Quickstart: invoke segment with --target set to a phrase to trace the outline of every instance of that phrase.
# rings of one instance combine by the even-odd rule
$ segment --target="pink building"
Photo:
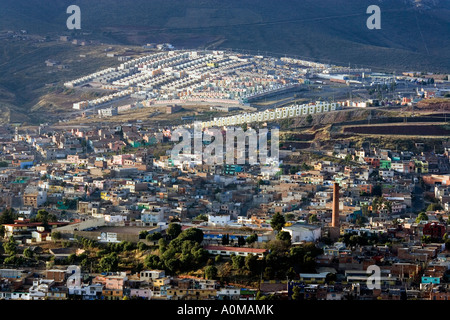
[[[113,164],[116,165],[123,165],[126,158],[127,159],[132,159],[132,155],[128,154],[124,155],[114,155],[113,158]]]
[[[141,298],[145,300],[150,300],[152,296],[152,292],[150,288],[132,288],[134,289],[130,289],[130,297],[137,297]]]
[[[126,275],[111,275],[107,276],[98,276],[91,282],[94,283],[99,283],[103,285],[105,289],[116,290],[123,290],[123,288],[127,279]]]

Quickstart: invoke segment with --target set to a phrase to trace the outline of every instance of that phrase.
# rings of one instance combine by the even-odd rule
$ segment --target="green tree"
[[[4,209],[0,216],[0,224],[10,224],[14,223],[14,220],[17,219],[17,215],[14,213],[14,209],[10,208],[5,208],[7,209]]]
[[[223,244],[221,245],[225,245],[225,246],[229,244],[229,236],[228,234],[224,234],[222,237],[221,243]]]
[[[383,203],[383,207],[387,210],[389,214],[392,214],[392,202],[388,200],[385,200]]]
[[[431,236],[427,235],[423,235],[421,239],[421,242],[424,243],[431,243],[433,239],[432,238]]]
[[[45,228],[47,229],[49,228],[48,223],[57,221],[56,215],[50,214],[45,210],[41,209],[42,210],[39,210],[35,218],[35,221],[40,222],[42,222]]]
[[[198,215],[195,219],[197,220],[208,221],[208,219],[207,215],[203,214]]]
[[[278,233],[276,237],[279,240],[284,241],[288,243],[289,243],[290,246],[291,242],[291,237],[290,233],[285,231],[282,231]]]
[[[143,242],[139,242],[137,245],[138,250],[140,251],[144,251],[148,249],[149,247]]]
[[[156,241],[162,238],[162,234],[159,232],[153,232],[155,233],[147,234],[146,239],[148,241]]]
[[[76,264],[78,259],[77,260],[77,256],[74,252],[73,254],[70,254],[67,258],[67,262],[69,265],[73,265]]]
[[[246,242],[243,236],[238,236],[238,246],[240,247],[244,245],[245,245]]]
[[[201,247],[196,247],[190,252],[192,253],[194,258],[194,262],[198,265],[200,265],[204,263],[208,260],[208,252],[204,249]]]
[[[245,239],[245,240],[247,244],[251,244],[257,241],[258,239],[258,235],[255,233],[252,234]]]
[[[164,265],[167,270],[171,273],[173,274],[177,272],[179,269],[181,265],[181,264],[180,260],[175,258],[171,258],[171,259],[164,260]]]
[[[143,230],[139,232],[139,239],[145,239],[147,236],[148,235],[148,231],[144,230]]]
[[[153,269],[157,269],[161,268],[161,261],[159,256],[157,255],[149,254],[151,255],[147,255],[144,261],[144,265],[148,268]]]
[[[27,259],[32,259],[34,257],[34,253],[33,252],[30,248],[26,248],[23,252],[24,257],[29,258]]]
[[[442,206],[440,204],[436,203],[432,203],[428,205],[426,211],[429,212],[427,211],[432,211],[441,210],[442,208]]]
[[[25,264],[24,258],[22,257],[17,256],[15,255],[11,255],[13,256],[6,257],[3,262],[5,266],[6,265],[13,265],[16,267],[18,267]]]
[[[337,280],[337,278],[336,274],[332,273],[328,273],[326,276],[325,281],[327,284],[331,284]]]
[[[8,241],[3,244],[4,251],[7,255],[12,256],[10,255],[15,255],[17,252],[17,245],[13,237],[11,236]]]
[[[218,274],[218,269],[214,266],[210,265],[205,268],[205,275],[206,279],[216,279],[216,278]]]
[[[308,125],[311,125],[313,121],[313,118],[311,114],[308,114],[306,118],[305,119]]]
[[[372,211],[375,213],[379,213],[379,212],[382,207],[383,201],[383,197],[381,196],[375,196],[372,202]]]
[[[298,286],[294,286],[292,290],[292,294],[291,296],[292,300],[299,300],[301,299],[301,295],[300,288]]]
[[[119,258],[117,254],[118,253],[113,252],[101,258],[99,262],[98,266],[101,272],[113,272],[117,271],[119,263]]]
[[[344,162],[348,163],[352,161],[353,159],[352,155],[351,154],[347,154],[344,159]]]
[[[234,255],[231,257],[232,263],[232,265],[234,269],[240,269],[244,266],[245,262],[245,258],[242,256]]]
[[[415,223],[420,223],[422,220],[427,221],[428,219],[428,217],[426,213],[424,212],[420,212],[418,216],[415,221],[417,222]]]
[[[203,231],[197,228],[190,228],[181,232],[177,238],[183,241],[186,240],[190,240],[200,243],[203,241],[203,237],[204,237]]]
[[[274,214],[271,219],[271,227],[275,230],[279,232],[284,226],[286,222],[284,216],[278,212]]]
[[[270,280],[274,278],[274,271],[272,267],[266,267],[264,270],[264,277],[266,280]]]
[[[288,279],[292,279],[291,280],[296,278],[297,277],[297,273],[296,273],[294,268],[292,267],[290,267],[287,272],[286,275]]]
[[[166,232],[168,236],[169,236],[173,239],[177,238],[178,236],[182,231],[181,229],[181,225],[177,223],[170,223],[168,227]]]
[[[245,258],[244,265],[245,263],[245,268],[251,272],[252,274],[256,274],[258,271],[258,256],[252,254],[248,254]]]
[[[166,251],[167,245],[166,240],[165,242],[164,238],[160,238],[158,242],[159,250],[162,254],[163,253]]]
[[[59,240],[63,237],[62,236],[61,232],[55,231],[57,232],[52,232],[51,234],[51,238],[54,240]]]
[[[319,221],[319,220],[315,214],[311,214],[308,219],[308,222],[311,224],[313,224]]]

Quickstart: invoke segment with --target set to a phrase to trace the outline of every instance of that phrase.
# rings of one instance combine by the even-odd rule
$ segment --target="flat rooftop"
[[[159,229],[159,227],[146,227],[126,226],[122,227],[118,226],[102,226],[104,227],[99,227],[95,230],[89,231],[84,231],[87,232],[107,232],[125,234],[138,234],[142,231],[147,231],[152,230]]]

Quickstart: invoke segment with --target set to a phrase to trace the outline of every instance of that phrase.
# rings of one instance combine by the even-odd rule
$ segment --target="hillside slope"
[[[220,0],[130,0],[126,1],[110,0],[0,0],[0,32],[11,30],[27,30],[29,34],[48,35],[52,38],[61,35],[70,35],[80,39],[99,40],[106,44],[135,45],[169,42],[177,48],[201,48],[236,49],[255,54],[298,57],[333,64],[369,67],[375,70],[400,71],[420,71],[450,73],[450,0],[444,0]],[[0,121],[7,119],[14,121],[44,121],[47,116],[44,109],[52,108],[55,115],[63,109],[62,105],[52,106],[53,101],[48,100],[54,90],[60,90],[63,82],[118,63],[116,59],[105,59],[103,48],[89,46],[81,47],[56,41],[37,43],[18,40],[13,41],[0,39]],[[67,6],[77,4],[81,9],[81,31],[67,30],[66,21],[69,16],[66,12]],[[369,30],[366,26],[367,6],[377,4],[381,10],[381,30]],[[68,65],[68,69],[59,70],[46,67],[44,62],[48,59],[54,59]],[[80,59],[80,53],[88,57]]]
[[[142,0],[121,1],[113,0],[92,1],[88,0],[54,0],[50,1],[32,0],[4,0],[0,14],[0,30],[24,28],[36,32],[71,33],[66,27],[66,8],[73,3],[81,7],[82,32],[123,44],[143,44],[149,42],[170,42],[179,47],[193,47],[219,43],[219,47],[238,48],[285,55],[293,55],[341,64],[353,64],[385,68],[422,70],[450,72],[450,2],[446,0],[424,0],[420,1],[404,0],[291,0],[287,1],[267,0],[154,0],[150,1]],[[381,10],[381,30],[368,30],[365,22],[369,16],[366,12],[367,6],[377,4]]]

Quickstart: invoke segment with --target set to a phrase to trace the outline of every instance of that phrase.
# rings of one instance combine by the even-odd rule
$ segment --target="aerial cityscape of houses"
[[[217,51],[185,51],[166,46],[156,53],[137,58],[118,59],[122,64],[64,83],[65,88],[82,90],[87,87],[114,92],[95,99],[75,102],[72,108],[83,117],[98,117],[98,121],[78,125],[46,124],[35,126],[7,125],[0,127],[0,234],[2,241],[0,280],[0,300],[256,300],[272,299],[287,300],[450,300],[450,264],[449,214],[450,208],[450,142],[442,140],[437,152],[416,141],[414,150],[372,146],[368,143],[356,146],[342,137],[331,147],[319,150],[312,147],[307,151],[317,155],[294,166],[291,160],[303,152],[291,147],[280,150],[279,160],[271,164],[206,164],[187,152],[181,161],[171,158],[172,136],[177,128],[183,127],[196,134],[190,123],[159,126],[139,120],[122,122],[101,122],[105,117],[112,118],[127,110],[164,106],[167,115],[179,112],[186,103],[204,103],[227,115],[201,121],[202,132],[216,127],[224,137],[228,128],[255,127],[262,123],[280,127],[279,121],[361,108],[416,105],[417,100],[446,95],[445,87],[433,87],[430,81],[408,73],[399,76],[377,73],[365,68],[348,68],[285,57],[279,59]],[[278,107],[256,108],[249,103],[256,99],[289,92],[307,84],[330,88],[335,84],[360,87],[417,82],[428,81],[429,86],[395,99],[339,100],[331,99]],[[375,288],[370,285],[372,265],[380,269]],[[52,66],[58,62],[47,60],[47,65]]]
[[[2,220],[3,251],[0,294],[2,299],[122,299],[127,298],[158,299],[256,299],[269,295],[283,298],[300,296],[304,299],[341,300],[351,296],[358,299],[416,299],[449,300],[448,286],[450,258],[448,248],[448,215],[450,203],[450,145],[444,144],[445,153],[422,152],[418,153],[372,148],[351,148],[344,141],[328,151],[337,161],[312,160],[294,172],[281,166],[276,176],[262,175],[260,166],[240,165],[211,166],[205,165],[192,166],[188,163],[173,164],[167,155],[155,157],[148,151],[150,147],[170,141],[170,129],[154,129],[135,123],[112,127],[95,125],[81,128],[52,129],[44,125],[34,129],[20,130],[11,126],[0,128],[2,170],[0,174],[2,218],[14,212],[14,219]],[[49,244],[78,242],[83,238],[104,245],[130,243],[137,245],[142,242],[147,248],[158,247],[158,238],[147,237],[153,234],[169,235],[172,224],[180,225],[180,230],[201,229],[202,238],[199,243],[208,256],[234,261],[234,257],[252,257],[269,265],[261,271],[262,280],[257,287],[243,286],[232,279],[179,275],[174,271],[141,267],[139,271],[134,270],[94,271],[91,266],[75,264],[87,251],[85,246],[53,247]],[[308,272],[286,271],[275,273],[269,261],[276,250],[266,244],[287,239],[292,252],[311,243],[319,252],[310,257],[314,265]],[[371,264],[381,267],[381,288],[371,290],[364,284],[368,277],[366,270]],[[424,199],[431,203],[418,216],[414,209]],[[274,221],[281,216],[285,223],[277,228]],[[43,256],[41,263],[25,258]],[[126,145],[133,152],[124,152]],[[341,162],[346,157],[352,161]]]

